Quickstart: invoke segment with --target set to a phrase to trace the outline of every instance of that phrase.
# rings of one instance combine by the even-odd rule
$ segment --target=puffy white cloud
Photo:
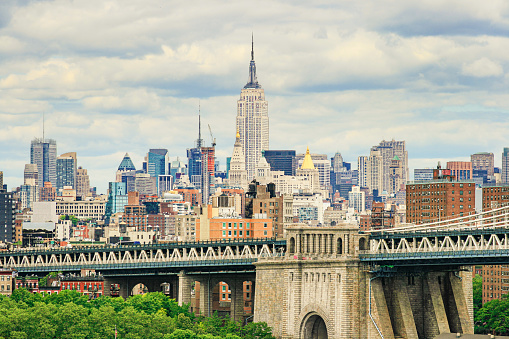
[[[306,2],[262,1],[258,3],[211,1],[201,4],[160,0],[80,1],[55,0],[51,1],[28,1],[23,4],[0,4],[0,160],[10,187],[22,183],[23,164],[28,161],[30,139],[42,135],[42,113],[46,113],[46,135],[57,140],[59,153],[77,150],[80,164],[89,170],[93,184],[104,192],[125,152],[129,152],[138,168],[148,148],[168,148],[172,157],[185,157],[185,149],[192,146],[197,136],[197,113],[199,100],[202,108],[202,136],[209,144],[208,124],[217,140],[217,154],[221,163],[232,152],[235,130],[236,100],[247,79],[250,54],[250,34],[254,32],[258,79],[265,89],[269,107],[271,148],[304,150],[308,144],[313,152],[326,153],[342,152],[346,160],[354,162],[382,139],[406,139],[411,161],[465,157],[478,150],[500,153],[502,147],[509,144],[507,135],[509,99],[506,94],[509,77],[503,73],[509,62],[509,4],[502,0],[494,0],[489,7],[475,0],[429,1],[425,2],[397,0],[386,3],[375,1]]]
[[[477,60],[473,62],[468,64],[464,64],[462,68],[462,74],[475,77],[485,77],[500,76],[504,74],[504,70],[500,64],[489,59],[485,57]]]

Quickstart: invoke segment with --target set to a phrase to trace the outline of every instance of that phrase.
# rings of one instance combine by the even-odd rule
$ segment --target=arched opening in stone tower
[[[290,239],[290,243],[289,252],[290,254],[294,254],[295,252],[295,240],[292,236]]]
[[[366,250],[367,250],[367,245],[366,245],[367,243],[365,238],[360,238],[359,241],[359,250],[363,251]]]
[[[327,339],[328,337],[326,325],[323,319],[317,314],[314,314],[309,317],[305,318],[302,328],[300,339]]]
[[[137,283],[132,289],[130,293],[131,296],[136,295],[144,294],[149,292],[148,287],[142,283]]]
[[[338,238],[337,243],[337,254],[343,254],[343,245],[342,238]]]

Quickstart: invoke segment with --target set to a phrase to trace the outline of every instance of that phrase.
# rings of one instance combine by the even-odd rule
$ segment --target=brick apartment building
[[[482,294],[483,304],[489,301],[497,299],[501,299],[503,295],[509,294],[509,265],[483,265],[482,270],[483,284],[482,282],[483,292]],[[495,186],[482,187],[482,203],[483,211],[487,211],[509,205],[509,185],[499,185]]]
[[[431,181],[408,183],[406,186],[406,222],[411,223],[420,224],[444,220],[458,217],[467,216],[475,212],[475,183],[472,181],[450,181],[446,179],[435,179]]]

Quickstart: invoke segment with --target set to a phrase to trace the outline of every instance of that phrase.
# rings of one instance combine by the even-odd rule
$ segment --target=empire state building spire
[[[251,59],[249,69],[249,76],[248,83],[243,87],[246,88],[261,88],[261,87],[258,83],[256,75],[256,67],[254,57],[254,39],[252,34],[252,44]]]
[[[237,138],[240,144],[242,152],[245,158],[245,166],[248,182],[255,176],[256,166],[258,163],[263,151],[269,149],[269,128],[268,103],[265,99],[264,89],[259,85],[256,75],[256,68],[254,58],[254,40],[252,36],[252,44],[251,57],[248,82],[241,91],[239,100],[237,102],[237,112],[236,125],[238,133]]]

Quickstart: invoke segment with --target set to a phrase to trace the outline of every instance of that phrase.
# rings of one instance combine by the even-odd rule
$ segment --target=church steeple
[[[243,87],[246,88],[261,88],[257,80],[256,73],[256,67],[254,57],[254,38],[252,33],[252,42],[251,59],[249,69],[249,76],[248,83]]]

